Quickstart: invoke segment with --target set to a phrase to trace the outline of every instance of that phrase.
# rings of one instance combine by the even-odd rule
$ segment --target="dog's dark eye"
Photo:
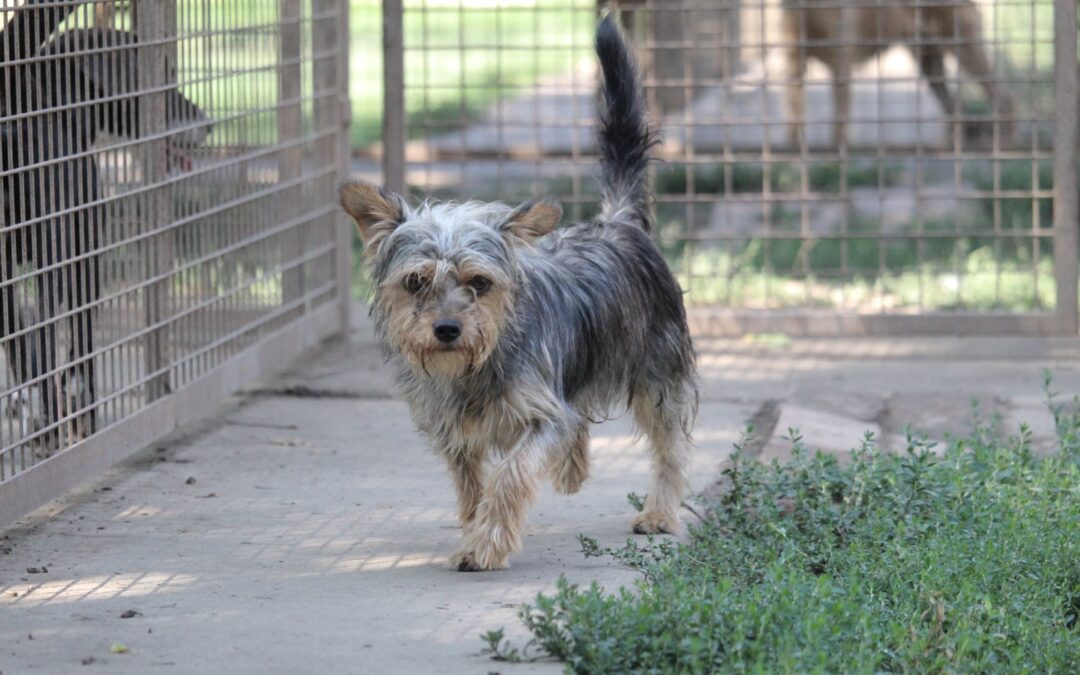
[[[421,275],[417,273],[413,273],[406,276],[403,283],[406,290],[411,294],[416,294],[422,291],[427,285],[427,280]]]
[[[482,276],[474,276],[468,281],[468,285],[476,291],[477,295],[481,295],[487,292],[492,287],[492,282],[489,278]]]

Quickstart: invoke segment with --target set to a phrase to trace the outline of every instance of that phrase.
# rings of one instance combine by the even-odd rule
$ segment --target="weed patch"
[[[808,451],[793,431],[794,457],[788,464],[764,465],[740,455],[724,475],[724,488],[705,506],[704,519],[685,544],[650,539],[607,550],[583,536],[583,552],[589,556],[608,556],[641,572],[643,578],[632,588],[610,592],[595,584],[582,588],[561,580],[554,594],[542,594],[520,614],[533,639],[521,647],[508,644],[499,630],[484,635],[493,656],[502,659],[555,658],[570,672],[1077,672],[1080,660],[1080,403],[1062,404],[1048,396],[1058,427],[1058,452],[1046,458],[1032,454],[1028,428],[1005,438],[977,418],[969,435],[940,448],[911,436],[905,453],[879,453],[872,437],[866,437],[847,463]]]

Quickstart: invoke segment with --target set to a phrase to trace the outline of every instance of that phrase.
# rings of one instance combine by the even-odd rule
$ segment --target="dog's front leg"
[[[477,508],[475,521],[466,532],[464,546],[451,560],[452,566],[460,571],[478,571],[506,568],[508,556],[520,547],[526,511],[535,496],[538,480],[548,464],[552,449],[564,446],[567,439],[559,426],[549,421],[532,424],[511,451],[493,468],[486,482],[482,498]]]
[[[448,462],[452,475],[457,495],[459,517],[462,527],[468,530],[474,519],[482,496],[484,475],[483,466],[483,458],[465,448],[450,448],[443,452]]]
[[[841,44],[834,48],[835,57],[831,68],[833,79],[833,118],[832,141],[837,150],[846,149],[849,142],[848,135],[848,127],[852,112],[851,105],[852,74],[857,64],[854,45],[845,43],[849,42],[852,36],[858,35],[857,15],[853,7],[841,7],[839,32]]]

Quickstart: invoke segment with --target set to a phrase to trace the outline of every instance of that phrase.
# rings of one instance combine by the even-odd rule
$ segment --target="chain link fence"
[[[339,0],[136,0],[118,1],[0,0],[0,343],[4,365],[0,378],[0,525],[4,525],[186,421],[205,413],[244,383],[274,370],[299,351],[344,328],[349,289],[350,239],[335,207],[335,189],[347,161],[347,4]]]
[[[642,58],[651,113],[664,140],[653,173],[660,244],[684,287],[695,325],[707,333],[980,333],[1075,334],[1077,321],[1076,170],[1076,7],[1062,0],[623,0],[612,3]],[[422,195],[516,201],[541,193],[559,197],[571,218],[589,217],[598,201],[593,143],[597,67],[590,42],[601,3],[583,0],[399,0],[385,6],[385,133],[382,144],[359,141],[360,155],[382,163],[388,183]]]

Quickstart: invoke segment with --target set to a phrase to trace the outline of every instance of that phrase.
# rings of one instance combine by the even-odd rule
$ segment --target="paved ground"
[[[598,579],[608,587],[631,582],[633,573],[578,554],[575,536],[582,531],[612,545],[625,539],[632,514],[624,494],[647,489],[647,459],[620,421],[600,426],[593,437],[595,474],[578,496],[560,497],[546,490],[532,512],[526,545],[508,571],[484,574],[451,573],[444,565],[458,538],[449,479],[412,430],[404,406],[395,400],[372,345],[369,328],[361,319],[351,339],[324,347],[284,377],[237,398],[218,418],[148,450],[82,491],[46,508],[0,535],[0,664],[1,672],[238,673],[293,672],[464,673],[558,671],[555,663],[508,667],[480,655],[479,633],[503,625],[515,629],[515,609],[564,574],[576,582]],[[694,477],[698,489],[710,484],[742,426],[750,419],[781,434],[790,422],[804,426],[811,443],[841,451],[868,427],[891,439],[905,420],[921,424],[937,438],[967,425],[970,397],[978,396],[1009,425],[1024,416],[1045,435],[1048,419],[1036,406],[1042,367],[1054,367],[1062,391],[1080,392],[1080,345],[1076,340],[699,341],[704,387]],[[777,439],[764,439],[762,452],[770,456],[786,452]],[[125,645],[128,654],[109,653],[113,643]]]
[[[565,155],[586,151],[592,147],[595,112],[595,63],[588,61],[573,72],[542,79],[533,91],[498,101],[465,129],[451,131],[425,142],[413,141],[408,150],[419,155],[432,151],[452,156],[460,152],[522,154],[529,156],[536,153]],[[695,99],[687,109],[672,114],[660,124],[660,133],[669,152],[690,143],[698,153],[710,150],[759,150],[766,144],[774,148],[788,146],[786,99],[787,89],[783,55],[775,50],[767,60],[753,62],[740,74],[721,85],[695,86]],[[928,86],[919,76],[917,65],[901,46],[887,50],[878,62],[857,66],[852,75],[851,110],[839,112],[849,115],[848,142],[854,147],[912,148],[917,145],[933,146],[945,140],[946,118]],[[839,114],[833,110],[831,79],[826,68],[812,61],[804,78],[806,135],[809,148],[828,148],[832,142],[831,122]]]

